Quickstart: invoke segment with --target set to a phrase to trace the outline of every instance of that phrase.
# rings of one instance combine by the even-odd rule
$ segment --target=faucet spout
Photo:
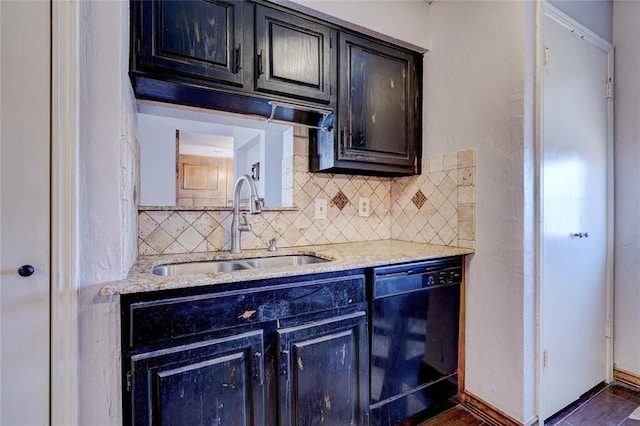
[[[240,199],[240,194],[243,183],[246,183],[249,187],[250,193],[249,212],[252,214],[257,214],[261,213],[261,202],[258,196],[257,190],[254,182],[249,175],[246,174],[239,176],[234,185],[233,210],[233,216],[231,228],[231,253],[241,253],[241,231],[251,231],[251,226],[245,217],[241,218],[239,209]]]

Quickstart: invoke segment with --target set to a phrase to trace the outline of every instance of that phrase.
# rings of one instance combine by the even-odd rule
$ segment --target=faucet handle
[[[277,241],[277,240],[278,239],[274,238],[270,240],[269,239],[269,244],[268,251],[277,251],[277,245],[276,247]]]
[[[242,213],[240,216],[239,221],[239,225],[238,227],[240,231],[251,231],[252,227],[247,218],[246,213]]]

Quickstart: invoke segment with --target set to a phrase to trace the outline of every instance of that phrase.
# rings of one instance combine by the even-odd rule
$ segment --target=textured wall
[[[612,43],[613,37],[613,24],[612,20],[614,0],[550,0],[551,4],[570,16],[606,40]]]
[[[79,73],[81,77],[79,108],[79,175],[80,193],[79,216],[80,253],[79,268],[80,281],[79,300],[79,411],[78,416],[79,424],[104,425],[121,423],[120,383],[119,324],[116,299],[103,299],[99,294],[102,283],[125,276],[137,255],[137,206],[139,158],[139,149],[136,137],[136,121],[135,104],[127,76],[128,62],[128,2],[78,2],[80,42]]]
[[[638,118],[640,114],[640,48],[640,26],[640,2],[624,1],[614,1],[614,30],[613,37],[615,48],[615,171],[615,238],[614,301],[614,365],[619,368],[640,376],[640,227],[637,220],[640,215],[640,193],[637,186],[640,181],[640,124]]]
[[[527,421],[533,417],[534,398],[533,394],[535,341],[532,337],[535,324],[531,307],[534,302],[532,281],[525,281],[525,251],[532,243],[531,235],[525,233],[525,142],[532,143],[525,136],[525,50],[528,37],[533,37],[532,29],[526,25],[527,13],[524,2],[457,1],[453,2],[437,1],[431,4],[429,19],[430,39],[425,68],[425,150],[427,155],[472,148],[476,149],[476,253],[469,261],[466,314],[466,389],[521,422]]]

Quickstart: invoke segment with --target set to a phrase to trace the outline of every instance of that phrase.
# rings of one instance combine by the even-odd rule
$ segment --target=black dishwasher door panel
[[[431,382],[456,372],[458,360],[459,285],[451,285],[374,300],[372,308],[372,402],[380,401],[401,393],[412,387]]]
[[[461,270],[461,264],[440,264],[435,267],[427,263],[407,265],[405,269],[380,268],[373,272],[370,333],[371,383],[371,416],[373,425],[391,424],[415,415],[436,410],[457,392],[457,380]]]

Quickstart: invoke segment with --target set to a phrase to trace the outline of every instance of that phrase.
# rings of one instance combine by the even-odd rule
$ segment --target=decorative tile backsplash
[[[392,233],[391,238],[408,241],[475,248],[475,150],[455,152],[425,159],[423,166],[423,175],[394,179],[392,183]]]
[[[242,233],[242,248],[247,249],[267,248],[269,239],[276,238],[278,247],[392,239],[467,247],[475,247],[475,150],[446,154],[424,159],[422,176],[394,178],[309,173],[305,138],[295,137],[293,156],[283,159],[283,173],[293,173],[293,185],[289,194],[297,210],[263,211],[260,215],[248,215],[253,231]],[[139,213],[139,255],[147,255],[230,250],[231,211],[198,211],[146,210]],[[314,215],[316,198],[328,200],[327,219],[315,220]],[[358,215],[359,197],[370,198],[370,217],[362,217]]]

